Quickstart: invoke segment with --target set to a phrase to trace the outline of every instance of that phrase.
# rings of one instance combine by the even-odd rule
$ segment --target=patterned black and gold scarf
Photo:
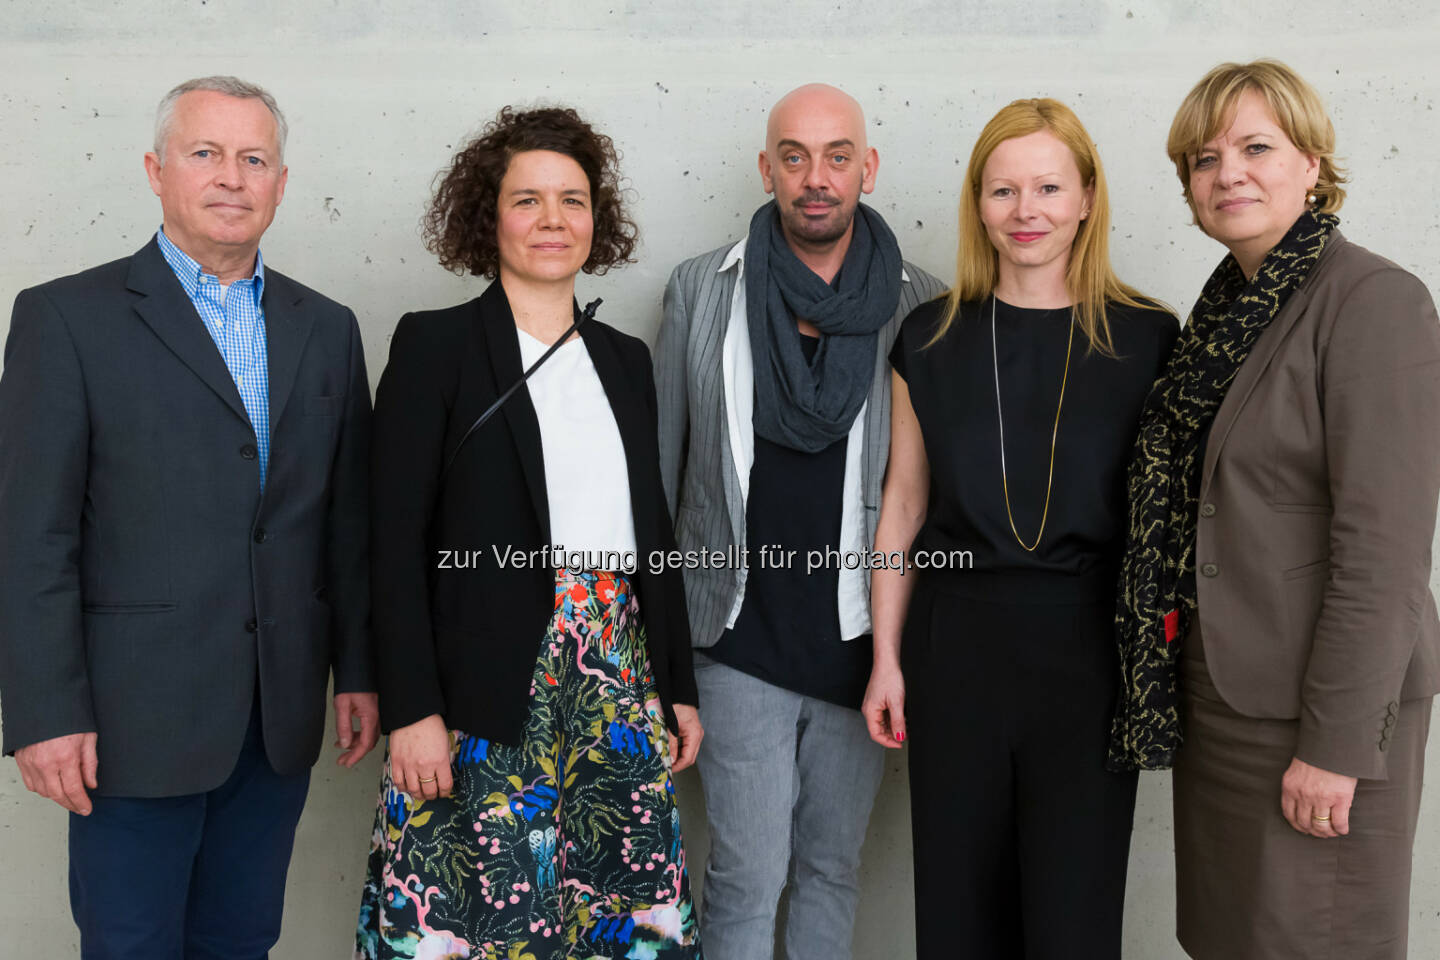
[[[1248,282],[1233,256],[1226,256],[1208,279],[1164,371],[1147,398],[1128,475],[1129,521],[1116,616],[1122,676],[1107,765],[1116,770],[1168,768],[1181,741],[1176,667],[1183,641],[1196,608],[1194,553],[1204,437],[1237,373],[1255,343],[1316,262],[1339,218],[1306,210],[1268,255]]]

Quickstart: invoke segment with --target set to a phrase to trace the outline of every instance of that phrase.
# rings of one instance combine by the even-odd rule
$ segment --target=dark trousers
[[[93,811],[87,818],[71,814],[69,836],[71,912],[80,930],[83,960],[258,960],[266,956],[280,934],[285,882],[295,830],[308,790],[309,773],[281,777],[272,770],[264,752],[257,705],[234,770],[224,784],[206,793],[164,798],[93,797]]]
[[[1029,960],[1117,960],[1121,955],[1122,916],[1137,775],[1106,772],[1104,763],[1118,676],[1111,601],[1094,602],[1098,593],[1065,589],[1050,594],[1043,581],[1011,585],[972,571],[977,583],[962,595],[937,591],[932,583],[918,585],[908,616],[902,652],[907,689],[907,742],[914,848],[918,960],[1025,958]]]

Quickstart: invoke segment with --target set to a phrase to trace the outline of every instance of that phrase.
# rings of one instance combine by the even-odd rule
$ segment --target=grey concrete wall
[[[614,136],[623,151],[644,238],[639,264],[582,284],[581,297],[605,296],[602,318],[653,341],[664,280],[675,261],[736,236],[763,198],[753,164],[768,107],[786,88],[817,78],[845,86],[866,106],[881,159],[875,204],[894,226],[909,257],[944,279],[952,275],[957,183],[976,134],[997,107],[1019,96],[1053,95],[1073,105],[1100,145],[1112,188],[1115,257],[1121,276],[1185,311],[1222,251],[1191,227],[1162,144],[1172,112],[1189,86],[1217,61],[1277,55],[1300,69],[1328,99],[1355,182],[1343,214],[1347,235],[1399,262],[1440,291],[1440,79],[1432,63],[1440,15],[1422,1],[1276,0],[1268,4],[1158,0],[912,0],[890,10],[872,0],[754,0],[685,4],[653,0],[366,0],[140,0],[43,4],[6,0],[0,32],[0,305],[26,286],[130,253],[144,243],[161,219],[141,169],[155,102],[170,85],[192,75],[233,72],[274,90],[292,121],[289,191],[264,245],[266,261],[353,306],[362,323],[372,379],[379,377],[393,325],[403,311],[466,300],[480,286],[441,271],[419,244],[417,223],[431,178],[460,140],[503,104],[560,101],[577,105]],[[318,767],[297,840],[279,960],[347,956],[378,777],[378,756],[349,773]],[[0,956],[77,956],[66,900],[64,813],[25,792],[9,760],[0,763]],[[908,804],[902,759],[892,756],[867,843],[856,957],[890,960],[913,955]],[[1174,958],[1169,777],[1146,775],[1136,816],[1126,933],[1127,957]],[[1440,802],[1432,790],[1422,809],[1412,908],[1411,957],[1440,956]],[[689,774],[678,782],[693,863],[702,863],[707,842],[698,782]]]

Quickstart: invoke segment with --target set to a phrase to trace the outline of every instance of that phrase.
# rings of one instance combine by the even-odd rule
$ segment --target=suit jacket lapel
[[[133,257],[127,283],[129,289],[144,296],[135,305],[135,310],[161,341],[197,376],[205,383],[245,422],[250,422],[238,391],[221,355],[197,311],[160,251],[157,241],[153,240]]]
[[[720,470],[733,542],[738,545],[746,542],[745,497],[741,487],[740,468],[735,455],[735,445],[741,441],[730,430],[730,413],[727,392],[737,373],[727,365],[727,351],[732,323],[737,323],[736,335],[746,338],[746,346],[736,352],[735,363],[754,366],[745,319],[734,317],[733,305],[738,273],[743,267],[743,262],[740,268],[733,267],[718,275],[719,295],[710,300],[713,312],[708,321],[715,325],[716,367],[718,375],[715,410],[719,440]],[[753,445],[753,425],[744,422],[739,429],[751,431]]]
[[[1333,251],[1347,241],[1335,230],[1309,273],[1254,344],[1250,354],[1241,365],[1216,415],[1204,455],[1201,489],[1202,493],[1208,489],[1222,448],[1241,411],[1298,319],[1302,315],[1310,294],[1311,283]]]
[[[268,398],[272,436],[281,424],[281,417],[293,389],[304,348],[313,324],[313,318],[308,311],[299,308],[304,296],[296,284],[277,272],[267,270],[262,301],[265,317],[269,389]]]
[[[494,381],[496,398],[522,377],[523,370],[515,321],[501,284],[497,278],[477,301],[480,312],[479,324]],[[500,413],[509,427],[541,528],[549,538],[550,528],[542,446],[538,419],[527,388],[523,387],[502,406]]]

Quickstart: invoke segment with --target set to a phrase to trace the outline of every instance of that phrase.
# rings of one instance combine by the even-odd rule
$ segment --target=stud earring
[[[1315,204],[1317,200],[1317,197],[1315,193],[1312,192],[1307,195],[1307,203],[1311,205]]]

